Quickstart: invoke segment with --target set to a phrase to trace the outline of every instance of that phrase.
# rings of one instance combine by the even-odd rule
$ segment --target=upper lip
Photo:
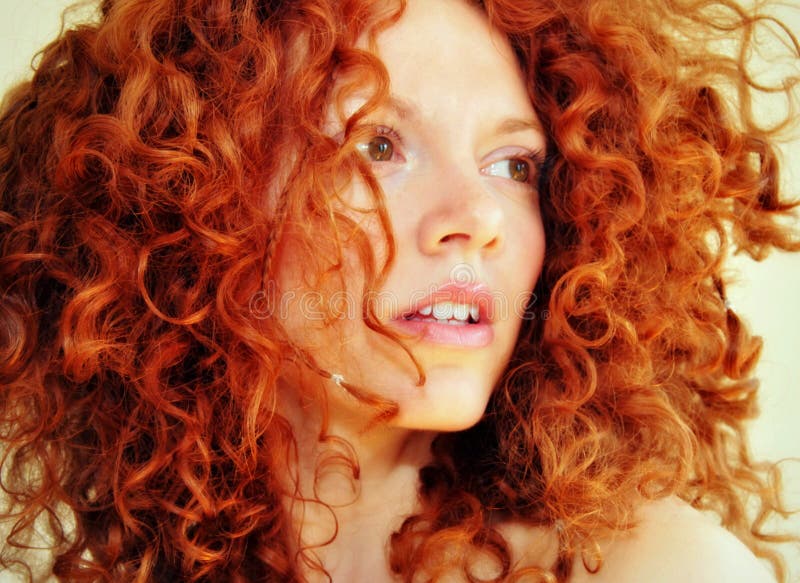
[[[418,300],[412,302],[409,308],[401,312],[400,319],[407,316],[412,315],[421,309],[438,302],[446,301],[477,306],[479,311],[479,319],[481,323],[491,323],[491,300],[492,296],[488,286],[481,283],[471,283],[467,284],[451,281],[436,288],[432,293]]]

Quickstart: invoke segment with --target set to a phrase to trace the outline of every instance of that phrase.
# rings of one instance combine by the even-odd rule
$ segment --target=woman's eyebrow
[[[543,133],[543,128],[540,122],[535,118],[506,118],[497,125],[494,130],[494,135],[504,135],[533,130],[538,133]]]
[[[539,120],[534,117],[526,118],[509,117],[499,122],[495,127],[493,131],[493,135],[502,135],[515,133],[532,130],[542,134],[544,130]],[[420,109],[413,103],[405,99],[394,94],[390,94],[387,99],[385,107],[395,113],[401,121],[413,121],[421,119]]]
[[[394,112],[400,120],[407,121],[415,121],[421,119],[421,114],[418,106],[407,100],[394,94],[390,94],[387,99],[386,103],[386,107]]]

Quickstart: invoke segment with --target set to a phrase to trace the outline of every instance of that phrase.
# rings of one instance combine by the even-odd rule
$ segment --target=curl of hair
[[[0,120],[0,438],[3,442],[0,478],[10,521],[2,564],[33,573],[34,566],[13,552],[34,547],[33,530],[44,520],[58,578],[73,581],[239,581],[299,579],[298,559],[313,565],[313,558],[293,552],[280,475],[296,446],[289,424],[276,411],[276,377],[285,358],[312,359],[290,343],[274,316],[272,258],[288,223],[317,251],[314,266],[324,279],[340,272],[343,245],[358,248],[372,289],[378,287],[394,252],[377,182],[321,130],[337,66],[356,72],[354,83],[373,86],[377,101],[387,94],[388,78],[378,61],[353,46],[362,33],[374,34],[398,18],[398,7],[357,0],[103,0],[97,22],[69,29],[44,50],[33,79],[7,95]],[[561,548],[556,564],[532,567],[542,581],[566,580],[575,554],[589,555],[601,533],[630,526],[632,499],[676,494],[697,507],[717,511],[725,525],[784,576],[780,557],[763,543],[781,538],[761,530],[764,519],[782,508],[776,491],[747,451],[742,424],[756,414],[756,383],[750,376],[761,346],[726,304],[721,263],[732,245],[759,259],[772,247],[795,250],[800,246],[779,220],[794,207],[780,198],[772,131],[756,124],[750,105],[756,91],[790,92],[796,79],[776,89],[760,85],[747,70],[746,57],[757,27],[771,24],[797,48],[796,40],[775,21],[749,13],[732,0],[486,0],[480,5],[517,51],[532,100],[551,142],[540,188],[548,239],[546,265],[512,360],[478,426],[436,439],[435,463],[420,472],[424,507],[392,536],[391,568],[409,582],[419,573],[437,574],[443,548],[479,548],[496,559],[497,580],[513,578],[508,544],[489,522],[488,507],[534,525],[557,526]],[[362,175],[373,188],[389,245],[387,263],[378,271],[365,238],[343,239],[347,218],[333,210],[339,175]],[[347,388],[387,419],[395,409],[356,387]],[[753,526],[743,502],[748,493],[762,503]],[[732,39],[741,50],[727,55],[714,47],[719,39]],[[466,553],[449,553],[470,574]],[[361,315],[381,332],[367,303]]]

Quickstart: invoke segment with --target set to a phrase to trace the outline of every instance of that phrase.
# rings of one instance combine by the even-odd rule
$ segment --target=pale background
[[[774,253],[767,261],[759,264],[737,258],[732,265],[731,275],[737,276],[740,284],[729,288],[729,295],[736,309],[751,325],[754,332],[765,337],[765,347],[759,369],[762,386],[761,398],[762,416],[752,427],[751,442],[757,457],[769,460],[778,460],[794,456],[800,458],[800,311],[800,257]],[[62,9],[71,3],[65,0],[0,0],[0,93],[13,84],[29,76],[31,60],[35,52],[58,33]],[[783,167],[789,191],[800,195],[800,141],[796,140],[783,145]],[[786,496],[793,508],[800,508],[800,463],[784,463]],[[793,9],[782,14],[791,29],[800,33],[800,0],[788,0]],[[786,549],[792,575],[790,581],[800,581],[800,548]],[[800,515],[787,525],[794,533],[800,533]],[[765,104],[765,117],[781,105]]]

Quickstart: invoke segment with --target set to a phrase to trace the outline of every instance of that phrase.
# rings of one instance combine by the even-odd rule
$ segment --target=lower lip
[[[414,320],[407,320],[402,318],[392,321],[395,326],[409,334],[435,344],[474,348],[489,346],[494,338],[494,331],[490,324],[481,323],[461,325],[440,324],[432,321]]]

